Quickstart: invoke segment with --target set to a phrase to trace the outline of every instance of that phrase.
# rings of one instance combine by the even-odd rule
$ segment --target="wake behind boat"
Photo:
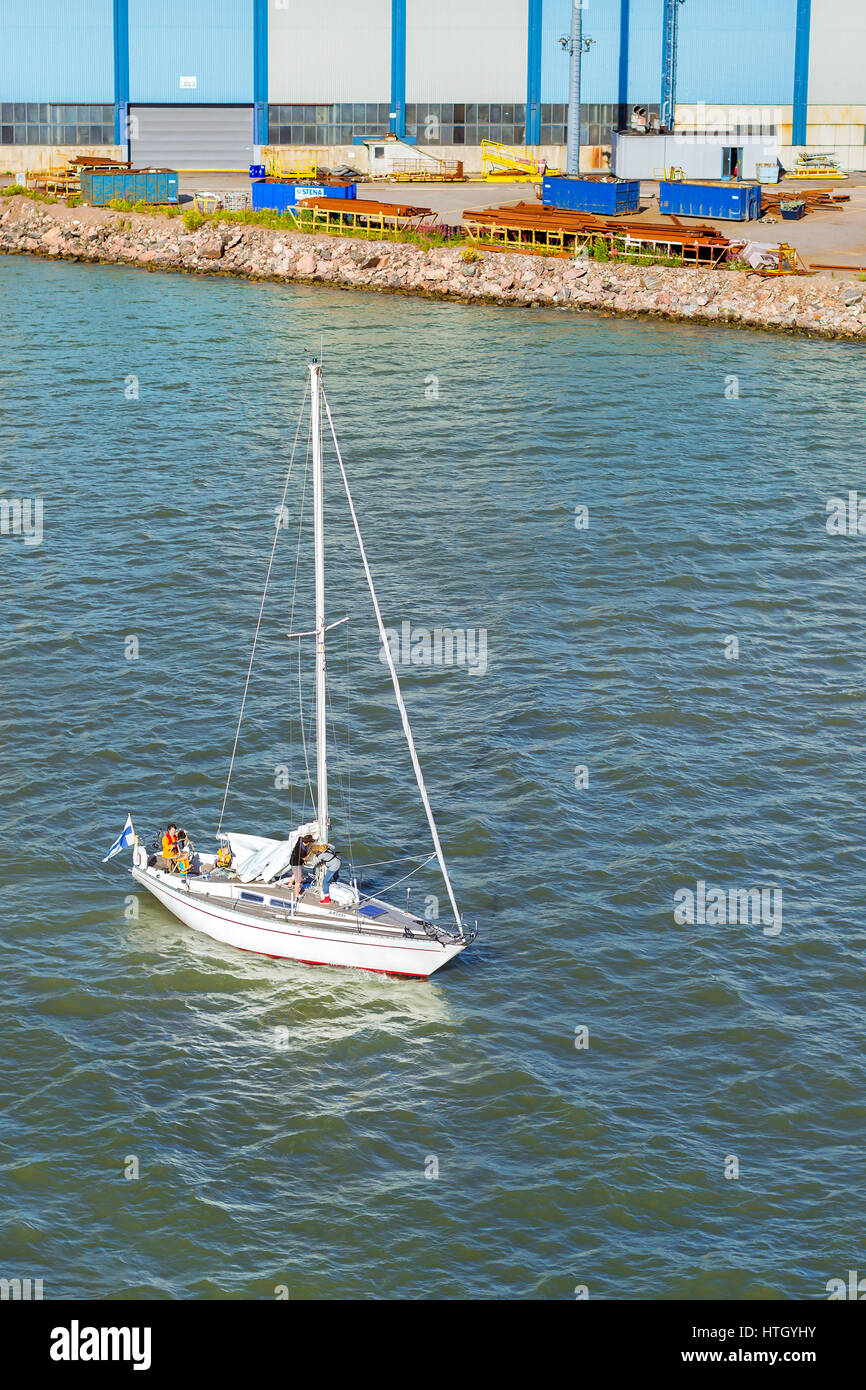
[[[248,834],[222,832],[222,823],[279,530],[275,536],[250,661],[214,850],[202,854],[168,830],[162,842],[148,847],[134,832],[131,817],[106,859],[133,846],[132,876],[183,923],[218,941],[257,954],[307,963],[347,966],[406,976],[428,977],[465,949],[475,939],[476,929],[468,927],[459,910],[426,789],[323,384],[321,364],[313,358],[309,372],[315,578],[315,621],[310,630],[287,634],[292,640],[315,640],[316,817],[281,840]],[[342,862],[330,841],[327,742],[326,633],[337,624],[326,622],[323,460],[323,404],[330,433],[404,733],[432,839],[433,851],[418,867],[437,859],[453,915],[453,924],[447,927],[408,912],[385,899],[363,893],[356,878],[347,884],[334,877]]]

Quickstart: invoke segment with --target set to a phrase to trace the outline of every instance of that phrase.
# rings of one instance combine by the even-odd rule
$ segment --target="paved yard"
[[[797,248],[807,266],[816,261],[832,264],[866,266],[866,175],[856,174],[843,181],[785,180],[781,186],[786,191],[824,187],[847,193],[851,201],[838,210],[811,212],[798,222],[778,221],[774,224],[719,222],[712,224],[730,238],[740,234],[759,242],[777,243],[782,240]],[[440,221],[458,226],[465,210],[523,201],[536,202],[536,187],[528,183],[467,183],[394,184],[377,182],[358,184],[358,196],[387,201],[409,201],[432,208]],[[247,188],[248,180],[244,175],[181,175],[182,197],[204,190],[216,192]],[[641,186],[641,220],[668,222],[658,211],[658,184],[650,181]]]

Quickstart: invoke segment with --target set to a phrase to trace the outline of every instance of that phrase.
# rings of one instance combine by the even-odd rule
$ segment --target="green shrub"
[[[0,190],[0,196],[9,196],[20,195],[28,197],[30,200],[47,204],[56,204],[59,200],[56,196],[46,193],[30,189],[24,186],[15,184],[7,186],[5,189]]]

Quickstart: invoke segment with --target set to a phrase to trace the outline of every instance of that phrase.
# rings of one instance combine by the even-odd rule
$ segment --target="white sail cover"
[[[248,883],[258,881],[266,883],[271,882],[290,866],[290,858],[299,839],[304,834],[317,834],[317,821],[299,827],[286,839],[282,841],[256,836],[230,833],[226,836],[234,859],[234,867],[241,882]]]

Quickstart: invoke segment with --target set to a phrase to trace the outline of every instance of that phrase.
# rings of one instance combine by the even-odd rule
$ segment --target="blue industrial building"
[[[561,41],[570,28],[571,0],[371,0],[120,0],[0,0],[0,137],[10,168],[34,148],[126,150],[137,163],[173,164],[182,168],[243,168],[262,145],[327,146],[348,155],[360,137],[392,132],[430,150],[452,149],[471,166],[482,139],[561,150],[567,136],[568,58]],[[679,11],[677,107],[770,109],[780,145],[832,149],[855,168],[862,168],[866,111],[866,3],[854,0],[685,0]],[[626,123],[635,104],[659,110],[664,0],[591,0],[584,10],[584,32],[593,42],[583,61],[583,144],[590,150],[609,146],[611,129]]]

